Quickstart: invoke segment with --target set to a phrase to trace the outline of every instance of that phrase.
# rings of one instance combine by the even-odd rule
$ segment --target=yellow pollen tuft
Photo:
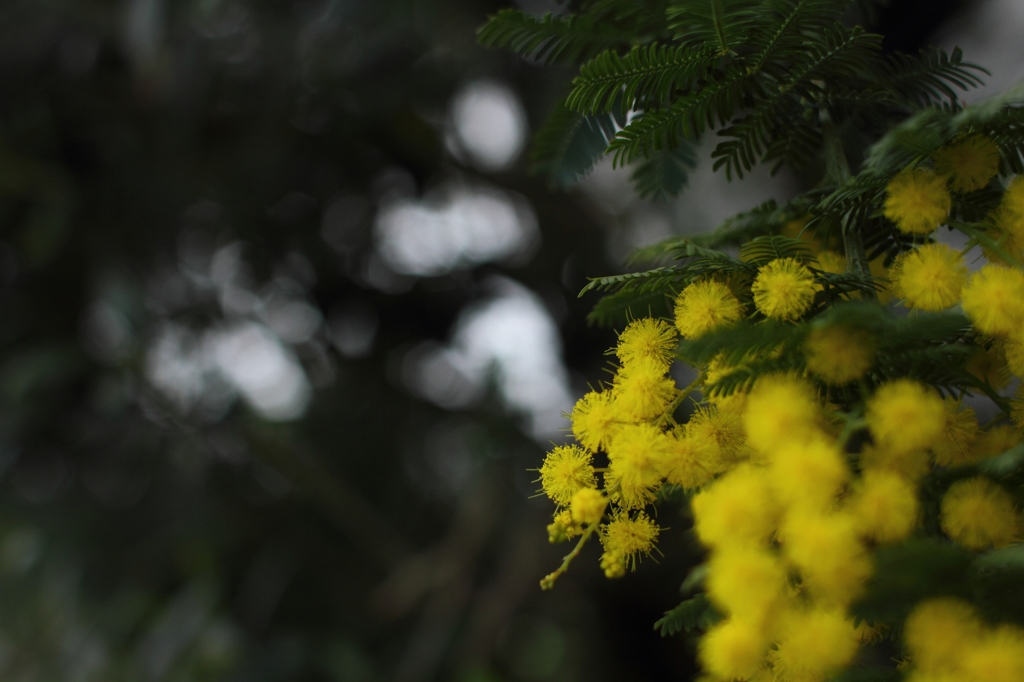
[[[546,495],[557,504],[563,506],[569,505],[574,494],[582,488],[592,488],[596,486],[596,479],[591,454],[578,446],[556,446],[547,456],[539,471],[542,488]]]
[[[681,427],[669,436],[668,454],[662,463],[662,473],[668,482],[689,490],[698,488],[709,482],[717,471],[715,470],[718,460],[717,454],[712,444],[687,436],[686,429]]]
[[[895,542],[908,536],[917,523],[919,507],[915,486],[903,477],[893,472],[869,470],[865,472],[850,501],[850,508],[857,530],[863,537],[881,543]]]
[[[614,405],[624,421],[634,421],[655,418],[663,413],[676,395],[677,391],[674,381],[665,375],[666,365],[650,358],[640,358],[620,368],[615,377],[612,390]]]
[[[948,396],[944,401],[944,411],[945,423],[942,437],[931,446],[932,451],[935,455],[936,464],[944,466],[954,466],[963,464],[973,461],[972,447],[978,435],[978,424],[976,415],[973,409],[969,407],[964,408],[961,401]]]
[[[832,443],[822,438],[814,438],[809,441],[788,443],[776,449],[771,458],[770,475],[773,491],[781,503],[788,507],[800,507],[823,511],[831,505],[840,489],[850,477],[850,471],[845,458]]]
[[[766,454],[780,444],[811,436],[816,432],[816,423],[820,410],[811,385],[805,381],[789,375],[767,375],[759,379],[748,396],[743,421],[748,444]]]
[[[859,647],[857,632],[853,624],[841,610],[815,608],[804,611],[791,613],[783,620],[780,637],[776,648],[770,655],[777,680],[788,682],[799,682],[824,679],[845,666],[852,660]]]
[[[764,622],[787,589],[787,574],[785,568],[774,554],[763,549],[738,547],[733,547],[714,552],[708,564],[705,584],[708,596],[714,604],[730,616],[742,618],[754,622]]]
[[[603,392],[591,391],[583,396],[575,405],[570,416],[572,431],[577,440],[586,448],[593,452],[606,447],[612,438],[622,425],[619,414],[614,404],[612,392],[607,391]]]
[[[721,680],[749,680],[756,674],[763,662],[770,642],[757,624],[742,620],[729,620],[713,627],[701,639],[698,646],[698,657],[705,670]]]
[[[641,318],[630,323],[619,336],[615,353],[624,366],[637,360],[648,358],[662,365],[667,370],[672,360],[674,351],[678,343],[676,330],[664,321],[651,318]]]
[[[874,339],[868,333],[858,330],[835,325],[812,329],[804,345],[804,351],[807,368],[813,374],[828,383],[834,385],[842,385],[861,378],[874,363],[875,353]]]
[[[899,452],[929,448],[941,437],[945,423],[943,400],[932,390],[917,382],[907,379],[900,379],[880,385],[868,401],[865,418],[878,447],[894,452]]]
[[[1024,273],[1018,270],[1002,266],[990,264],[984,266],[977,272],[973,274],[961,292],[962,304],[964,312],[978,330],[986,334],[995,335],[1006,335],[1019,329],[1024,317]]]
[[[984,634],[976,645],[966,650],[962,663],[965,680],[983,680],[987,682],[1018,682],[1024,679],[1024,628],[1008,624],[1003,624]]]
[[[681,335],[686,339],[696,339],[715,329],[741,319],[743,312],[742,305],[727,285],[714,280],[691,283],[678,296],[675,306],[675,324]]]
[[[637,554],[649,555],[660,532],[658,525],[648,517],[646,513],[641,511],[631,518],[627,512],[619,510],[614,516],[611,521],[601,527],[601,541],[606,553],[616,553],[622,556],[632,569],[635,569]]]
[[[975,134],[959,138],[952,143],[934,152],[935,169],[938,174],[950,177],[952,189],[957,192],[969,192],[983,189],[997,173],[1000,159],[998,146],[989,138],[982,135]]]
[[[605,483],[612,499],[625,509],[640,508],[655,498],[655,488],[660,486],[665,463],[671,455],[671,441],[659,428],[647,423],[623,426],[608,446],[609,467],[605,477]]]
[[[608,500],[601,492],[593,488],[585,488],[576,492],[571,501],[570,508],[572,520],[576,523],[591,525],[599,522],[603,516]]]
[[[951,199],[944,177],[922,168],[908,168],[896,175],[889,183],[886,189],[887,195],[884,208],[884,215],[895,223],[898,228],[904,233],[926,235],[935,230],[948,216],[951,206]]]
[[[841,274],[845,272],[847,267],[847,261],[844,255],[834,251],[823,251],[817,254],[816,258],[819,269],[825,272],[833,274]]]
[[[930,672],[958,670],[964,652],[975,646],[981,637],[983,625],[976,612],[968,603],[952,598],[940,598],[925,601],[917,605],[906,621],[904,629],[904,640],[912,658],[920,670]]]
[[[984,431],[980,432],[978,437],[974,442],[968,462],[972,462],[998,455],[1015,446],[1021,442],[1021,434],[1012,426],[1008,424],[1002,424],[991,427]]]
[[[712,547],[737,546],[760,546],[765,544],[776,528],[779,515],[779,506],[773,495],[764,469],[745,464],[740,464],[694,497],[691,503],[694,516],[694,528],[701,542]]]
[[[1013,541],[1017,533],[1017,520],[1012,497],[1002,488],[983,477],[975,477],[952,484],[942,499],[940,520],[943,531],[956,542],[972,550],[983,550],[992,547],[1002,547]]]
[[[799,570],[810,593],[823,603],[845,606],[861,592],[865,580],[872,574],[871,560],[859,540],[854,517],[847,514],[823,514],[819,512],[800,510],[787,515],[779,531],[779,536],[785,556]]]
[[[943,310],[959,302],[961,291],[967,279],[968,270],[959,253],[946,244],[932,243],[901,254],[894,263],[890,271],[893,292],[899,298],[903,299],[908,308],[930,311]]]
[[[820,286],[816,283],[810,270],[794,258],[779,258],[761,267],[751,289],[755,305],[760,312],[769,318],[787,320],[797,319],[809,309]]]
[[[715,474],[726,470],[740,459],[745,440],[741,417],[734,413],[712,407],[697,407],[686,426],[686,432],[690,438],[708,447],[711,453],[707,463]]]

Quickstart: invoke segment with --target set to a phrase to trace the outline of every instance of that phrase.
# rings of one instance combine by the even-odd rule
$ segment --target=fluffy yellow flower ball
[[[956,482],[947,491],[941,502],[940,521],[943,531],[951,538],[969,549],[978,550],[1004,546],[1013,541],[1017,533],[1017,519],[1012,498],[1004,489],[982,476]]]
[[[925,601],[917,605],[906,621],[904,629],[904,639],[912,659],[919,669],[928,672],[957,671],[964,652],[974,646],[982,634],[983,624],[974,609],[968,603],[952,598],[940,598]]]
[[[661,415],[676,395],[677,391],[674,381],[665,375],[666,367],[662,362],[649,358],[639,358],[619,369],[614,379],[612,390],[615,409],[619,412],[621,418],[626,421],[634,421],[653,418]]]
[[[845,458],[836,446],[823,438],[814,438],[808,441],[788,443],[777,448],[771,457],[770,478],[773,490],[778,500],[787,507],[803,507],[816,510],[825,510],[830,506],[840,489],[850,477],[850,471]]]
[[[915,381],[907,379],[899,379],[879,386],[873,396],[868,400],[865,418],[877,445],[882,448],[895,452],[924,449],[933,445],[942,434],[945,423],[943,401],[934,391]]]
[[[764,469],[754,467],[748,464],[740,464],[693,498],[691,504],[694,516],[694,528],[701,542],[710,547],[741,546],[759,546],[765,544],[776,528],[779,515],[779,506],[773,495]]]
[[[708,596],[725,614],[752,622],[763,622],[788,589],[786,569],[772,552],[757,548],[733,547],[714,552],[709,562],[705,584]]]
[[[804,352],[807,369],[817,377],[832,385],[842,385],[861,378],[873,364],[876,350],[873,338],[865,332],[836,325],[824,327],[818,327],[811,330],[804,345]]]
[[[686,426],[686,431],[689,437],[710,448],[711,457],[707,462],[715,474],[724,471],[739,460],[745,441],[745,436],[740,415],[713,407],[697,407]]]
[[[780,444],[809,437],[815,433],[817,420],[820,410],[811,384],[794,376],[777,374],[760,377],[748,396],[743,417],[743,424],[747,437],[747,444],[767,454]]]
[[[569,505],[575,493],[582,488],[592,488],[596,486],[596,478],[592,463],[592,455],[578,446],[556,446],[547,456],[539,471],[542,488],[546,495],[557,504],[564,506]]]
[[[902,476],[888,471],[869,471],[865,472],[850,501],[850,508],[857,530],[863,537],[881,543],[895,542],[908,536],[916,525],[919,511],[919,505],[915,486]]]
[[[1018,682],[1024,679],[1024,630],[1018,626],[1003,624],[984,634],[975,646],[966,650],[962,663],[964,679],[991,682]]]
[[[944,310],[960,301],[960,293],[967,279],[968,271],[959,252],[945,244],[931,243],[901,254],[894,263],[890,271],[893,292],[899,298],[903,299],[908,308],[930,311]]]
[[[936,173],[950,177],[952,189],[958,192],[966,192],[975,191],[985,187],[998,171],[1000,157],[997,145],[989,138],[983,135],[973,134],[959,139],[935,152],[934,157]]]
[[[624,366],[637,360],[647,358],[659,363],[667,370],[672,360],[674,351],[678,343],[678,335],[674,328],[662,320],[650,318],[642,318],[630,322],[619,336],[615,353]]]
[[[951,199],[944,177],[922,168],[908,168],[896,175],[889,183],[886,189],[887,196],[884,207],[884,215],[895,223],[901,231],[910,234],[931,234],[948,216],[951,206]]]
[[[1007,237],[1004,248],[1012,254],[1019,254],[1024,243],[1024,176],[1016,176],[1008,185],[995,215],[995,222],[997,226]]]
[[[797,319],[809,309],[819,288],[811,271],[795,258],[779,258],[761,267],[751,289],[755,305],[760,312],[769,318],[787,320]]]
[[[621,417],[613,402],[613,394],[608,391],[603,392],[591,391],[583,396],[575,405],[570,415],[571,426],[573,434],[579,443],[589,450],[593,452],[605,447],[622,425]]]
[[[615,515],[610,522],[601,527],[601,542],[605,552],[622,556],[631,567],[635,569],[637,554],[649,555],[660,532],[658,525],[643,511],[638,512],[633,518],[627,512],[620,510]]]
[[[944,400],[944,410],[945,424],[942,437],[931,446],[935,457],[936,464],[945,466],[962,464],[972,461],[972,446],[978,435],[978,423],[976,415],[972,408],[962,406],[962,401],[947,396]]]
[[[756,674],[763,661],[768,649],[768,639],[758,624],[747,621],[732,619],[719,624],[708,631],[701,639],[698,645],[698,657],[705,671],[723,680],[747,680]]]
[[[903,477],[909,481],[917,481],[930,471],[930,453],[925,449],[893,450],[868,444],[864,446],[859,456],[860,466],[864,471],[887,471]]]
[[[686,339],[698,338],[715,329],[740,319],[744,312],[741,303],[726,285],[716,280],[706,280],[688,285],[678,296],[675,306],[675,324],[681,335]]]
[[[856,631],[852,623],[841,610],[833,609],[816,608],[789,614],[782,624],[782,633],[776,648],[770,655],[777,680],[820,680],[846,666],[853,658],[859,647]]]
[[[623,426],[608,445],[609,466],[605,476],[605,483],[612,499],[624,508],[630,509],[642,507],[655,498],[655,488],[660,487],[664,462],[671,456],[670,439],[656,427],[648,423]]]
[[[872,567],[871,561],[859,539],[854,518],[847,514],[824,514],[819,512],[800,510],[788,514],[779,530],[784,556],[799,570],[810,593],[823,603],[844,606],[849,603],[860,593],[867,578],[871,575]]]
[[[689,436],[684,428],[679,428],[669,436],[668,453],[661,462],[661,472],[669,483],[678,485],[687,490],[699,488],[709,482],[718,471],[719,457],[713,445],[703,440]]]
[[[594,488],[583,488],[573,495],[570,505],[571,516],[575,523],[592,525],[600,521],[604,513],[608,500],[601,492]]]
[[[1012,426],[1007,423],[990,427],[986,431],[981,431],[973,443],[968,461],[971,462],[998,455],[1015,446],[1021,442],[1021,434]]]
[[[962,305],[964,312],[978,330],[986,334],[997,335],[1006,335],[1018,329],[1024,319],[1024,274],[1019,270],[989,263],[973,274],[961,292]]]

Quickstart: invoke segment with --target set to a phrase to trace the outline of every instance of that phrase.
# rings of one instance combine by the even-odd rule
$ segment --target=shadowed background
[[[614,332],[587,327],[584,317],[595,299],[576,299],[588,276],[620,271],[628,249],[674,234],[710,229],[727,215],[793,192],[797,179],[757,173],[738,190],[700,164],[681,199],[658,203],[638,201],[622,175],[603,163],[573,191],[554,191],[528,172],[528,139],[566,87],[571,70],[541,67],[475,46],[474,29],[505,4],[480,0],[119,0],[8,0],[0,9],[0,677],[12,680],[250,680],[429,681],[687,679],[694,674],[692,646],[682,637],[660,639],[650,625],[678,600],[679,583],[700,556],[683,513],[664,510],[663,555],[620,582],[603,579],[592,550],[547,594],[536,585],[566,551],[545,541],[551,503],[536,496],[535,472],[547,447],[564,439],[562,412],[604,373]],[[892,49],[962,45],[967,59],[990,67],[995,91],[1019,80],[1021,5],[1013,0],[968,3],[892,1],[878,19]],[[566,11],[561,3],[522,0],[526,11]]]

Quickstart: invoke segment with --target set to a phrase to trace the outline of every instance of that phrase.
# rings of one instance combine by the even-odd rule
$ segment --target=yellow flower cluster
[[[913,668],[907,682],[931,682],[935,680],[954,680],[994,682],[1015,682],[1024,679],[1024,628],[1007,624],[992,627],[985,624],[969,603],[952,598],[931,599],[918,605],[907,619],[903,636]]]
[[[700,540],[712,549],[706,586],[710,599],[727,617],[701,641],[700,658],[706,671],[717,679],[821,680],[845,667],[857,652],[861,635],[846,610],[872,572],[870,545],[904,539],[917,524],[919,503],[913,481],[884,466],[863,466],[863,475],[855,476],[839,443],[829,431],[822,402],[810,382],[792,375],[773,375],[760,378],[748,396],[742,421],[750,457],[708,486],[693,499],[695,529]],[[869,401],[869,414],[886,414],[891,410],[908,417],[908,401],[913,401],[924,426],[895,435],[890,419],[867,419],[873,436],[895,452],[928,446],[942,435],[943,401],[915,383],[900,381],[882,386]]]
[[[622,577],[653,551],[661,533],[653,506],[668,485],[690,492],[694,534],[709,551],[703,589],[722,618],[699,641],[698,656],[708,681],[823,682],[851,665],[863,643],[874,641],[890,624],[855,623],[850,609],[874,574],[874,548],[940,529],[948,540],[976,553],[1020,542],[1024,526],[1014,491],[968,467],[1020,444],[1024,430],[1024,382],[1013,399],[996,396],[1014,376],[1024,380],[1024,271],[1005,258],[969,273],[963,254],[926,236],[949,217],[953,196],[991,185],[998,166],[998,149],[985,137],[960,138],[934,156],[935,170],[907,169],[889,182],[884,212],[903,232],[922,236],[886,270],[879,259],[870,264],[875,277],[891,282],[891,294],[915,311],[938,312],[959,306],[974,328],[955,342],[974,344],[976,353],[967,367],[1005,412],[985,428],[964,401],[902,375],[880,327],[838,315],[813,316],[834,297],[821,288],[847,269],[846,257],[802,231],[807,220],[792,221],[784,228],[807,243],[812,256],[778,258],[736,276],[697,278],[677,294],[673,320],[638,319],[626,326],[612,352],[619,362],[610,384],[583,395],[569,415],[576,444],[554,447],[540,469],[540,486],[557,507],[548,535],[554,543],[580,536],[580,543],[541,585],[549,588],[592,535],[601,542],[600,568],[608,578]],[[946,599],[922,602],[904,625],[909,681],[1024,680],[1024,629],[983,624],[967,604]],[[726,349],[698,369],[698,380],[681,391],[669,374],[680,338],[689,343],[740,322],[746,316],[777,321],[764,329],[795,329],[788,341],[762,343],[741,354]],[[1014,179],[1005,192],[993,223],[1003,234],[992,253],[1024,254],[1024,180]],[[937,503],[921,505],[919,486],[934,495],[936,481],[951,481]],[[694,392],[686,421],[675,414]],[[921,481],[938,467],[955,470]],[[688,346],[703,348],[718,337]]]

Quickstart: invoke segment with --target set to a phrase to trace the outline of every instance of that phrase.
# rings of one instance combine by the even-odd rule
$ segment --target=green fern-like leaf
[[[645,112],[629,123],[610,143],[608,151],[614,154],[613,162],[616,166],[628,164],[641,157],[647,157],[661,149],[677,147],[681,139],[694,140],[707,128],[727,122],[739,106],[744,95],[753,84],[743,71],[733,70],[721,79],[694,93],[677,99],[670,107]]]
[[[682,42],[705,45],[712,45],[719,54],[727,54],[733,52],[742,45],[746,37],[755,28],[758,17],[759,0],[676,0],[669,8],[667,14],[669,25],[676,33],[675,37]]]
[[[687,185],[689,172],[694,168],[696,161],[695,151],[690,143],[683,142],[674,149],[663,149],[638,163],[631,174],[630,179],[638,195],[643,198],[664,198],[677,196]]]
[[[783,64],[787,60],[776,60],[777,55],[788,55],[800,50],[809,33],[813,35],[830,26],[840,19],[849,2],[841,0],[765,0],[760,7],[756,31],[751,34],[750,44],[757,51],[751,60],[751,70],[756,71],[764,70],[778,80],[784,80]]]
[[[700,593],[692,598],[684,601],[670,611],[665,612],[664,616],[654,623],[654,628],[664,637],[671,636],[683,631],[689,632],[696,629],[707,629],[720,620],[721,616],[715,609],[704,593]]]
[[[674,92],[686,90],[718,60],[711,49],[690,49],[684,46],[675,48],[655,45],[639,46],[622,56],[613,51],[605,51],[581,67],[580,74],[573,80],[573,89],[567,99],[567,105],[572,109],[586,113],[609,111],[618,102],[623,111],[638,107],[645,107],[651,102],[657,107]]]
[[[522,57],[547,64],[558,62],[571,62],[587,58],[608,48],[630,42],[629,38],[604,25],[597,25],[587,16],[560,17],[550,13],[538,18],[517,10],[504,9],[487,21],[477,32],[478,43],[486,47],[506,49]]]
[[[949,55],[937,48],[927,48],[917,55],[893,54],[879,64],[879,83],[900,105],[913,109],[923,108],[944,99],[952,106],[958,106],[958,95],[954,87],[964,91],[984,85],[977,73],[990,74],[982,67],[962,61],[962,52],[958,47]]]
[[[767,263],[775,259],[791,257],[803,261],[807,261],[811,258],[810,245],[806,242],[799,239],[777,235],[768,235],[755,238],[743,244],[740,250],[740,257],[742,261],[758,265]]]
[[[532,168],[534,172],[546,176],[551,187],[562,188],[569,187],[588,173],[603,155],[609,141],[624,121],[620,120],[616,112],[587,116],[571,110],[559,103],[535,137],[532,153]]]
[[[677,266],[669,266],[636,273],[628,273],[591,279],[578,295],[581,297],[590,291],[631,290],[647,291],[663,287],[665,282],[676,281],[685,274],[684,269]]]
[[[587,317],[587,322],[602,327],[621,327],[629,321],[641,317],[668,317],[670,310],[670,303],[675,290],[671,282],[662,282],[663,286],[642,290],[628,289],[605,296],[596,303]]]

